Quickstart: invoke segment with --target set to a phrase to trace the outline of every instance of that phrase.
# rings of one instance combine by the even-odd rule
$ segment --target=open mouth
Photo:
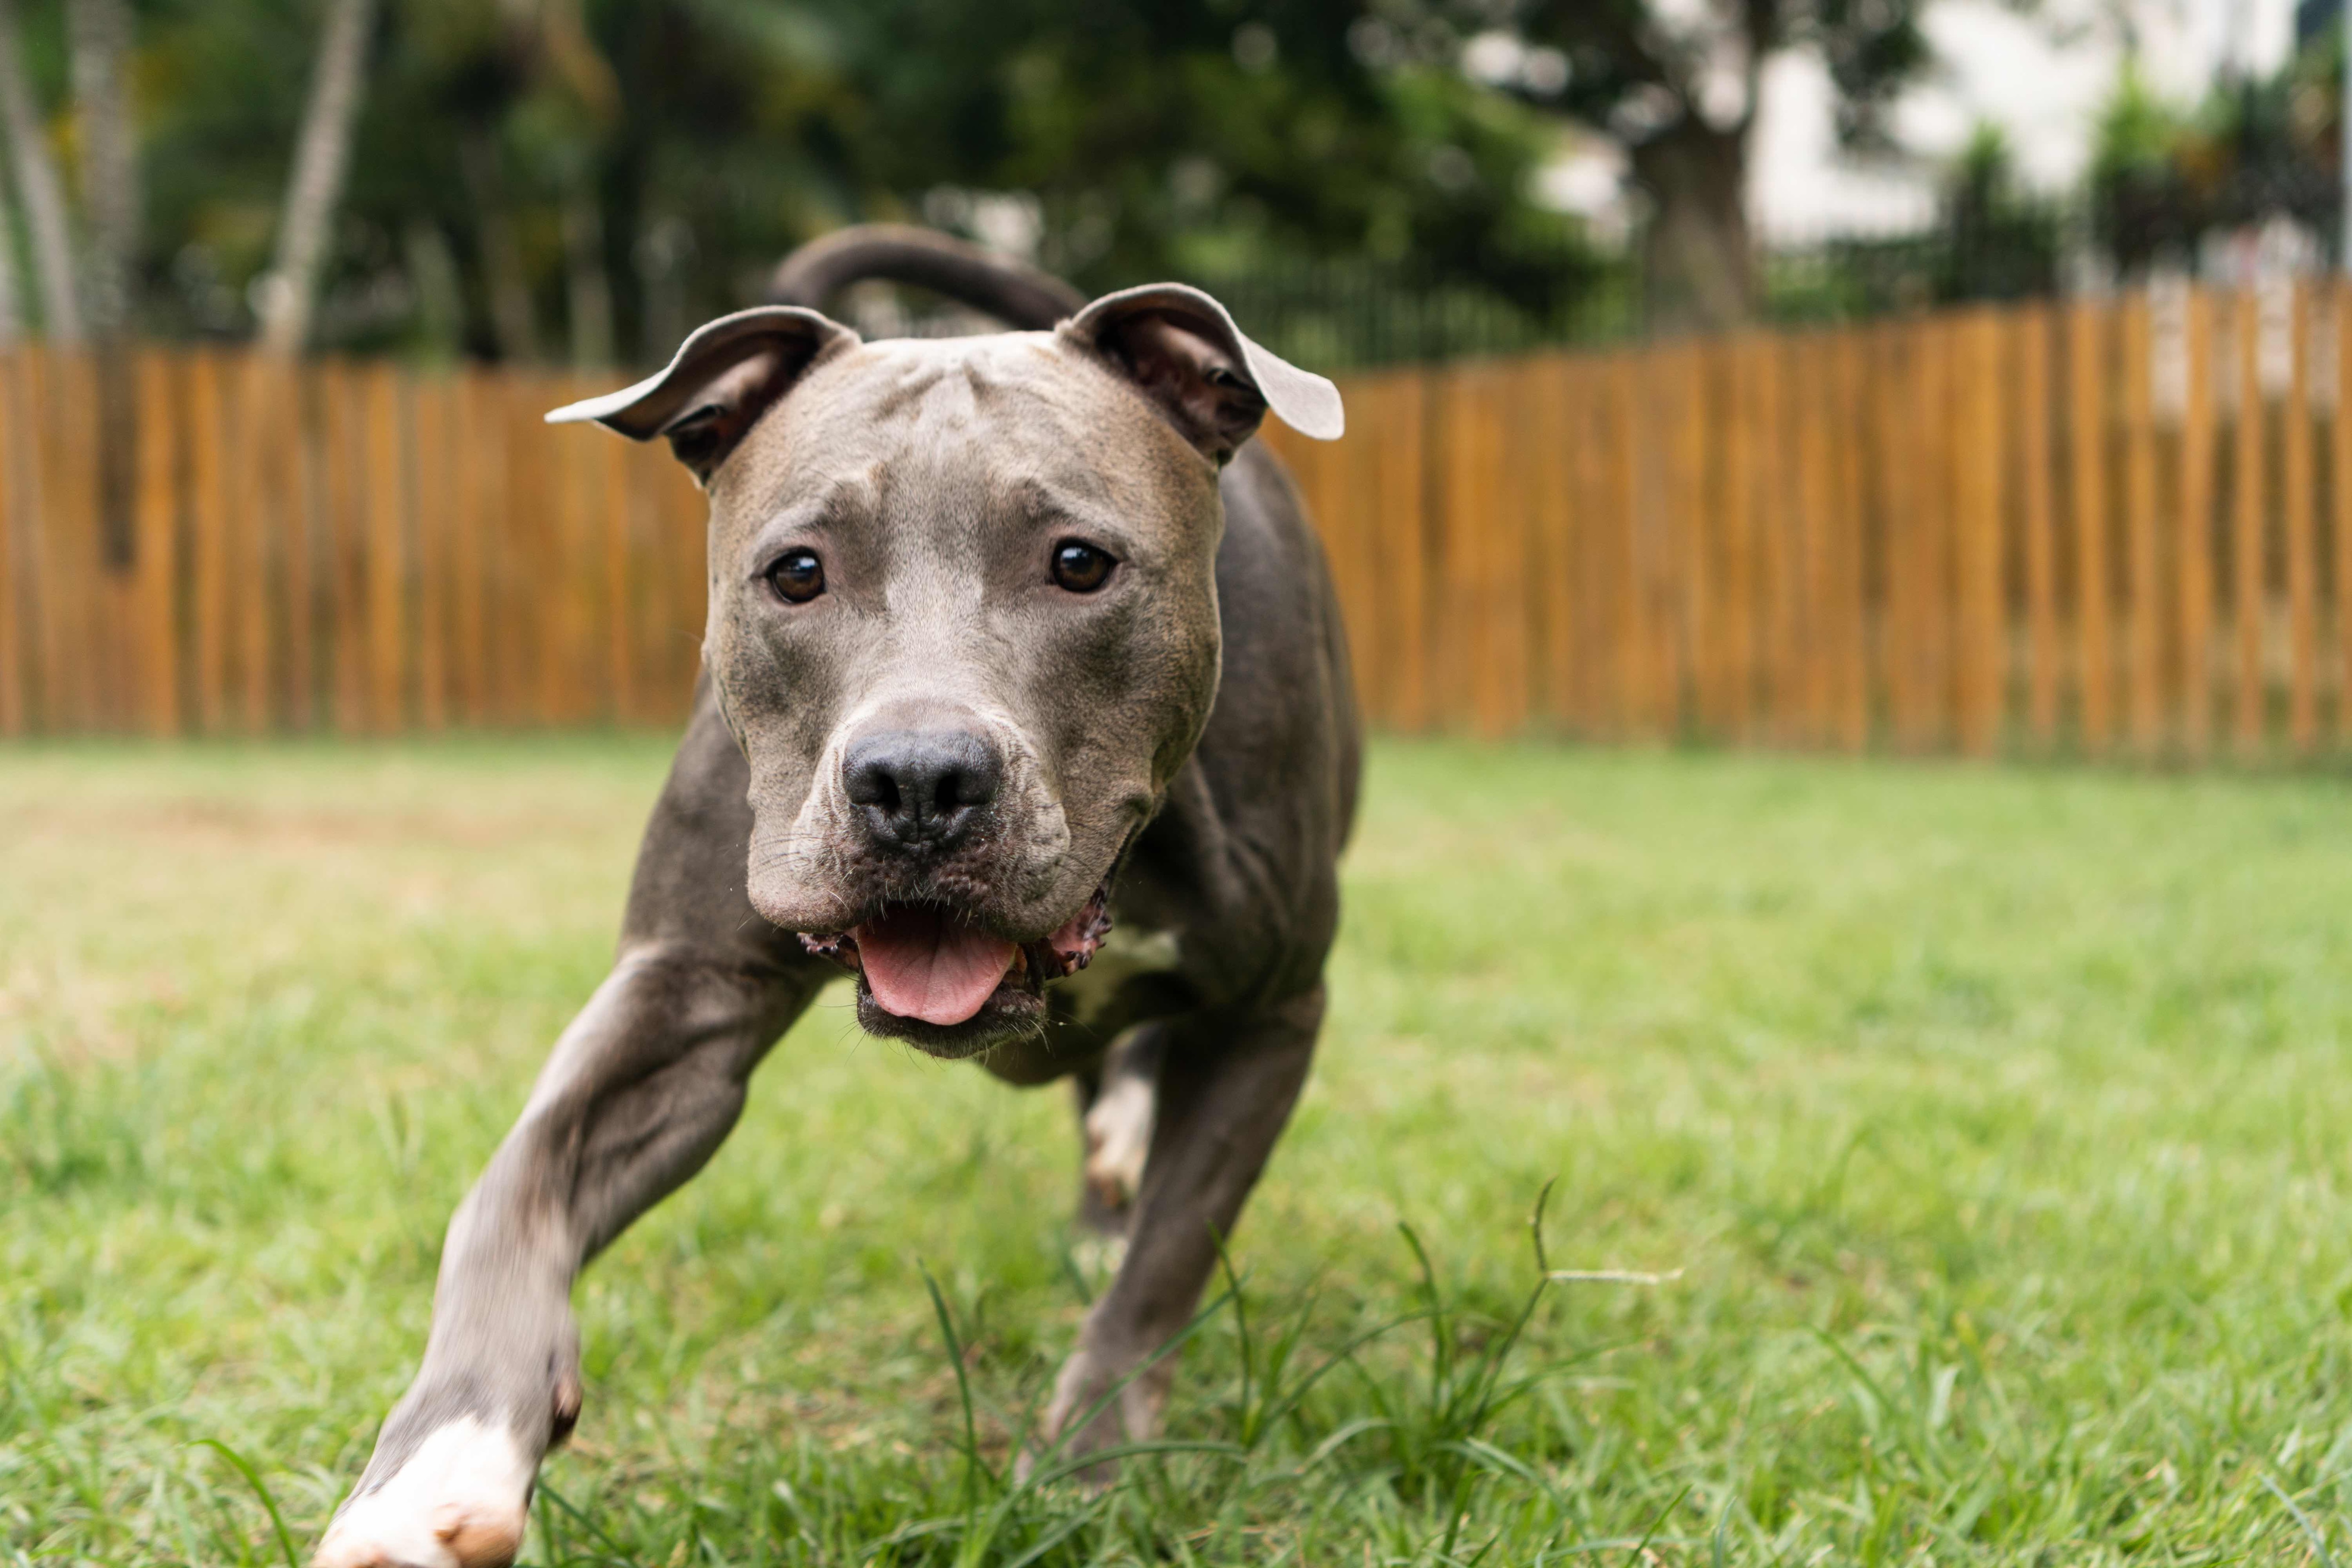
[[[844,932],[800,935],[803,947],[857,973],[876,1006],[893,1017],[944,1028],[969,1023],[1001,1000],[1042,997],[1044,984],[1086,968],[1111,927],[1107,880],[1070,919],[1042,940],[1020,944],[971,923],[954,911],[936,905],[894,902]]]

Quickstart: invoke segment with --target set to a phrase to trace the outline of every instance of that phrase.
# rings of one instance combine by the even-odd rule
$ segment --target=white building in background
[[[1923,20],[1937,63],[1893,108],[1894,154],[1864,161],[1847,154],[1835,142],[1832,89],[1824,63],[1810,49],[1785,50],[1766,62],[1750,154],[1748,207],[1758,237],[1769,245],[1797,245],[1838,236],[1903,232],[1927,226],[1935,215],[1938,178],[1981,123],[2004,132],[2022,182],[2031,190],[2053,194],[2073,187],[2089,163],[2098,114],[2116,88],[2126,52],[2136,49],[2143,77],[2158,94],[2187,105],[2229,68],[2266,75],[2284,63],[2293,48],[2294,0],[2053,0],[2022,13],[1996,0],[1935,0]],[[1574,140],[1545,174],[1544,192],[1553,205],[1587,216],[1603,243],[1629,231],[1630,214],[1623,154],[1603,137]]]

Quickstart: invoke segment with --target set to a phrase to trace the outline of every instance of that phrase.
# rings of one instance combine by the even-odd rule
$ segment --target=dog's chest
[[[1177,972],[1182,959],[1178,933],[1170,930],[1144,930],[1119,926],[1113,929],[1087,968],[1053,984],[1056,998],[1075,1021],[1088,1027],[1101,1026],[1134,982]]]

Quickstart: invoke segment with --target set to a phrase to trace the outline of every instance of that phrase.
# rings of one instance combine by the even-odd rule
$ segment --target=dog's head
[[[1217,473],[1270,409],[1307,436],[1337,437],[1342,418],[1336,389],[1247,341],[1215,300],[1191,288],[1157,285],[1105,297],[1051,331],[871,343],[814,310],[773,306],[727,316],[695,332],[667,368],[635,387],[556,411],[550,420],[593,420],[638,440],[664,435],[709,494],[709,602],[704,663],[751,770],[750,900],[767,919],[860,972],[860,1023],[941,1056],[967,1056],[1037,1024],[1045,983],[1085,963],[1107,929],[1109,879],[1202,731],[1218,688],[1221,637],[1213,564],[1223,527]]]

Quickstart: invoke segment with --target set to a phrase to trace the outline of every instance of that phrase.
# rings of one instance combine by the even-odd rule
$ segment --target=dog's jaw
[[[870,1034],[901,1039],[935,1057],[952,1060],[977,1055],[1012,1037],[1035,1031],[1045,1015],[1044,985],[1081,971],[1089,964],[1112,929],[1111,878],[1107,875],[1076,912],[1043,938],[1014,944],[1013,961],[994,993],[971,1018],[947,1026],[894,1015],[880,1005],[866,974],[854,928],[859,921],[835,931],[798,933],[803,947],[813,955],[830,960],[858,978],[858,1021]]]

